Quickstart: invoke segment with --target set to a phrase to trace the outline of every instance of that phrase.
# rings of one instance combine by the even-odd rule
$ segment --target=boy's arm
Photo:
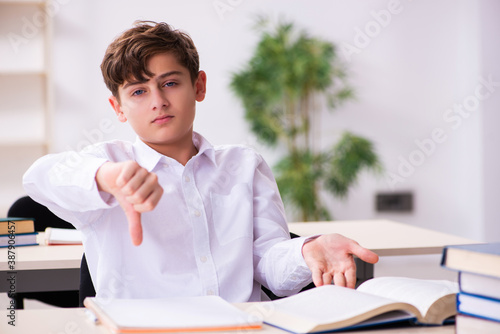
[[[291,239],[285,215],[285,211],[276,182],[270,168],[261,157],[257,155],[257,165],[255,169],[253,180],[253,220],[254,240],[253,244],[254,266],[254,279],[278,296],[285,296],[297,293],[305,286],[311,282],[311,272],[302,255],[302,246],[307,239],[303,237]]]
[[[163,191],[157,183],[156,175],[148,172],[133,161],[125,161],[130,158],[125,155],[114,159],[123,159],[123,162],[111,162],[105,146],[101,146],[85,153],[69,151],[57,154],[50,154],[40,158],[27,170],[23,177],[23,185],[28,195],[38,202],[47,207],[58,216],[80,228],[97,220],[104,209],[108,209],[114,206],[118,202],[127,214],[127,219],[132,222],[130,232],[134,244],[139,244],[141,239],[140,217],[139,213],[151,210],[157,203]],[[126,147],[121,147],[120,152],[127,152]]]
[[[134,245],[140,245],[142,241],[142,236],[141,213],[153,210],[158,203],[163,193],[163,188],[159,185],[157,175],[142,168],[136,161],[127,161],[123,162],[106,162],[97,170],[95,178],[98,189],[114,196],[126,214],[129,225],[129,232]]]
[[[87,156],[71,151],[60,153],[46,155],[36,160],[25,173],[23,177],[23,185],[26,192],[32,199],[48,208],[58,216],[79,228],[96,220],[100,214],[99,210],[111,207],[109,202],[102,198],[95,184],[95,173],[100,166],[108,160],[103,156]]]

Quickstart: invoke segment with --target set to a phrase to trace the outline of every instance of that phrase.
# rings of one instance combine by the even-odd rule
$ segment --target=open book
[[[458,290],[458,284],[454,282],[415,279],[402,277],[382,277],[369,280],[360,285],[357,290],[350,289],[332,285],[323,286],[305,291],[293,296],[270,302],[261,302],[269,310],[265,312],[264,321],[269,324],[294,333],[307,333],[328,331],[369,326],[405,320],[411,320],[418,323],[439,325],[456,314],[456,301],[455,297]]]
[[[91,311],[102,324],[114,333],[157,333],[190,332],[221,331],[229,330],[236,331],[250,329],[260,329],[262,325],[262,319],[244,312],[218,296],[200,296],[198,297],[177,297],[154,299],[115,299],[90,297],[84,300],[85,307]]]

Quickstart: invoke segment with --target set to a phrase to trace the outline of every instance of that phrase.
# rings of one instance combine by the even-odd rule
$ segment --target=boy
[[[123,33],[108,48],[101,66],[105,82],[112,94],[109,100],[119,120],[130,124],[137,135],[136,143],[113,141],[92,145],[79,153],[69,152],[41,157],[24,175],[24,186],[30,196],[82,231],[89,269],[98,297],[147,298],[166,296],[219,295],[231,302],[259,301],[262,284],[278,295],[291,295],[313,280],[316,285],[333,283],[353,287],[355,283],[354,254],[371,264],[377,261],[377,255],[351,240],[336,234],[307,239],[303,238],[290,239],[282,202],[271,171],[262,158],[251,149],[237,146],[212,147],[201,135],[193,132],[196,102],[203,101],[206,91],[206,73],[199,70],[198,54],[192,41],[186,34],[172,29],[165,23],[139,22],[136,26]]]

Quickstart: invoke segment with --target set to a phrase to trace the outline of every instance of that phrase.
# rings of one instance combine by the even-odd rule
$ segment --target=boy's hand
[[[356,267],[353,256],[355,255],[364,261],[373,264],[378,261],[378,255],[371,251],[361,246],[356,242],[339,234],[323,235],[304,244],[302,249],[302,253],[306,263],[311,270],[314,284],[317,286],[334,283],[336,285],[352,288],[354,288],[356,283]]]
[[[157,175],[144,169],[136,161],[127,161],[125,162],[107,162],[100,167],[96,174],[96,180],[99,190],[107,192],[111,194],[115,197],[126,214],[129,225],[129,232],[134,245],[140,245],[142,241],[142,236],[141,213],[153,210],[158,203],[163,193],[163,189],[158,183]]]

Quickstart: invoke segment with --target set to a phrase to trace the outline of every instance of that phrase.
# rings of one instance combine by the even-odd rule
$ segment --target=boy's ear
[[[207,77],[205,72],[203,71],[199,71],[197,81],[196,79],[195,86],[195,95],[196,101],[200,102],[204,100],[206,93],[206,87]]]
[[[117,116],[118,116],[118,120],[121,122],[126,122],[127,120],[121,108],[120,104],[115,96],[112,95],[109,99],[108,99]]]

